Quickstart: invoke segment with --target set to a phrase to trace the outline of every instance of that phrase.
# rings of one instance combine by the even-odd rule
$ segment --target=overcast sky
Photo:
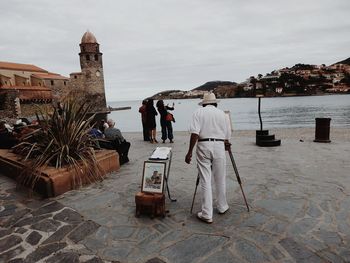
[[[252,75],[265,74],[273,70],[298,63],[323,64],[328,65],[350,57],[350,0],[145,0],[29,0],[0,0],[0,61],[34,64],[47,70],[67,76],[72,72],[80,71],[79,58],[79,44],[85,31],[89,29],[96,37],[103,55],[106,94],[108,101],[142,99],[160,91],[173,89],[190,90],[211,80],[225,80],[242,82]]]

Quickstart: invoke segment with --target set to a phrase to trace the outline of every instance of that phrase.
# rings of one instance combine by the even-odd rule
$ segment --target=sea
[[[292,97],[265,97],[261,99],[261,114],[264,129],[292,128],[305,127],[315,127],[315,118],[331,118],[330,127],[341,127],[350,128],[350,93],[343,95],[302,96]],[[229,112],[232,124],[234,130],[255,130],[260,129],[260,125],[258,113],[258,98],[230,98],[228,99],[219,99],[218,108]],[[131,107],[130,110],[113,111],[108,117],[116,120],[116,126],[123,132],[133,132],[142,131],[141,116],[138,110],[141,105],[142,100],[135,100],[131,101],[119,101],[107,102],[110,107]],[[192,114],[199,106],[200,99],[179,99],[177,100],[164,100],[165,104],[175,104],[173,113],[176,121],[173,125],[174,131],[187,131],[191,118]],[[157,117],[157,130],[160,130],[159,114]]]

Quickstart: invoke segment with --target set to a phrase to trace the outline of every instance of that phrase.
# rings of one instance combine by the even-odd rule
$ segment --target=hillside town
[[[254,97],[257,95],[263,95],[268,97],[281,96],[316,95],[335,93],[341,94],[350,93],[350,58],[328,66],[324,64],[320,65],[301,64],[297,64],[292,67],[287,67],[273,71],[264,75],[260,74],[256,76],[252,76],[242,83],[238,83],[227,81],[216,81],[208,82],[203,85],[188,91],[175,90],[171,91],[165,91],[158,93],[153,96],[154,99],[163,98],[176,99],[195,98],[199,98],[206,92],[211,91],[221,98],[244,97]]]

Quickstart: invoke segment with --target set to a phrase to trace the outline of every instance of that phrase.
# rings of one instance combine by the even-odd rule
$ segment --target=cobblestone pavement
[[[214,214],[214,223],[210,225],[202,223],[189,213],[197,175],[195,162],[189,165],[185,164],[184,157],[188,147],[189,135],[184,132],[175,132],[175,144],[152,144],[141,141],[141,133],[126,133],[125,137],[133,143],[130,152],[130,163],[123,165],[119,172],[109,175],[104,181],[85,188],[69,192],[52,200],[28,200],[13,190],[14,183],[1,177],[0,208],[0,259],[7,257],[25,258],[29,262],[83,262],[117,261],[122,262],[196,262],[200,263],[221,262],[350,262],[350,150],[349,129],[338,129],[331,131],[331,144],[313,143],[314,129],[271,131],[282,140],[282,146],[274,148],[260,148],[254,145],[254,132],[237,132],[233,134],[232,149],[243,183],[243,187],[252,210],[247,212],[231,164],[227,157],[229,211],[225,215]],[[146,216],[135,218],[135,208],[134,195],[140,188],[143,164],[156,146],[173,146],[173,157],[169,181],[171,194],[178,199],[176,203],[165,200],[168,212],[166,218],[151,219]],[[194,206],[194,211],[200,210],[200,190]],[[333,133],[340,136],[332,138]]]
[[[16,191],[14,182],[10,179],[0,175],[0,262],[48,262],[52,263],[57,262],[104,262],[84,245],[80,243],[85,237],[95,232],[100,226],[93,221],[84,219],[81,215],[72,209],[52,199],[41,199],[37,195],[29,198],[27,193]]]

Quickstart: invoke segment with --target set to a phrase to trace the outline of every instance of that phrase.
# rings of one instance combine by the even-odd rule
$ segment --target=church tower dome
[[[90,43],[97,43],[96,37],[95,37],[93,33],[91,33],[88,29],[84,34],[81,40],[81,44]]]

